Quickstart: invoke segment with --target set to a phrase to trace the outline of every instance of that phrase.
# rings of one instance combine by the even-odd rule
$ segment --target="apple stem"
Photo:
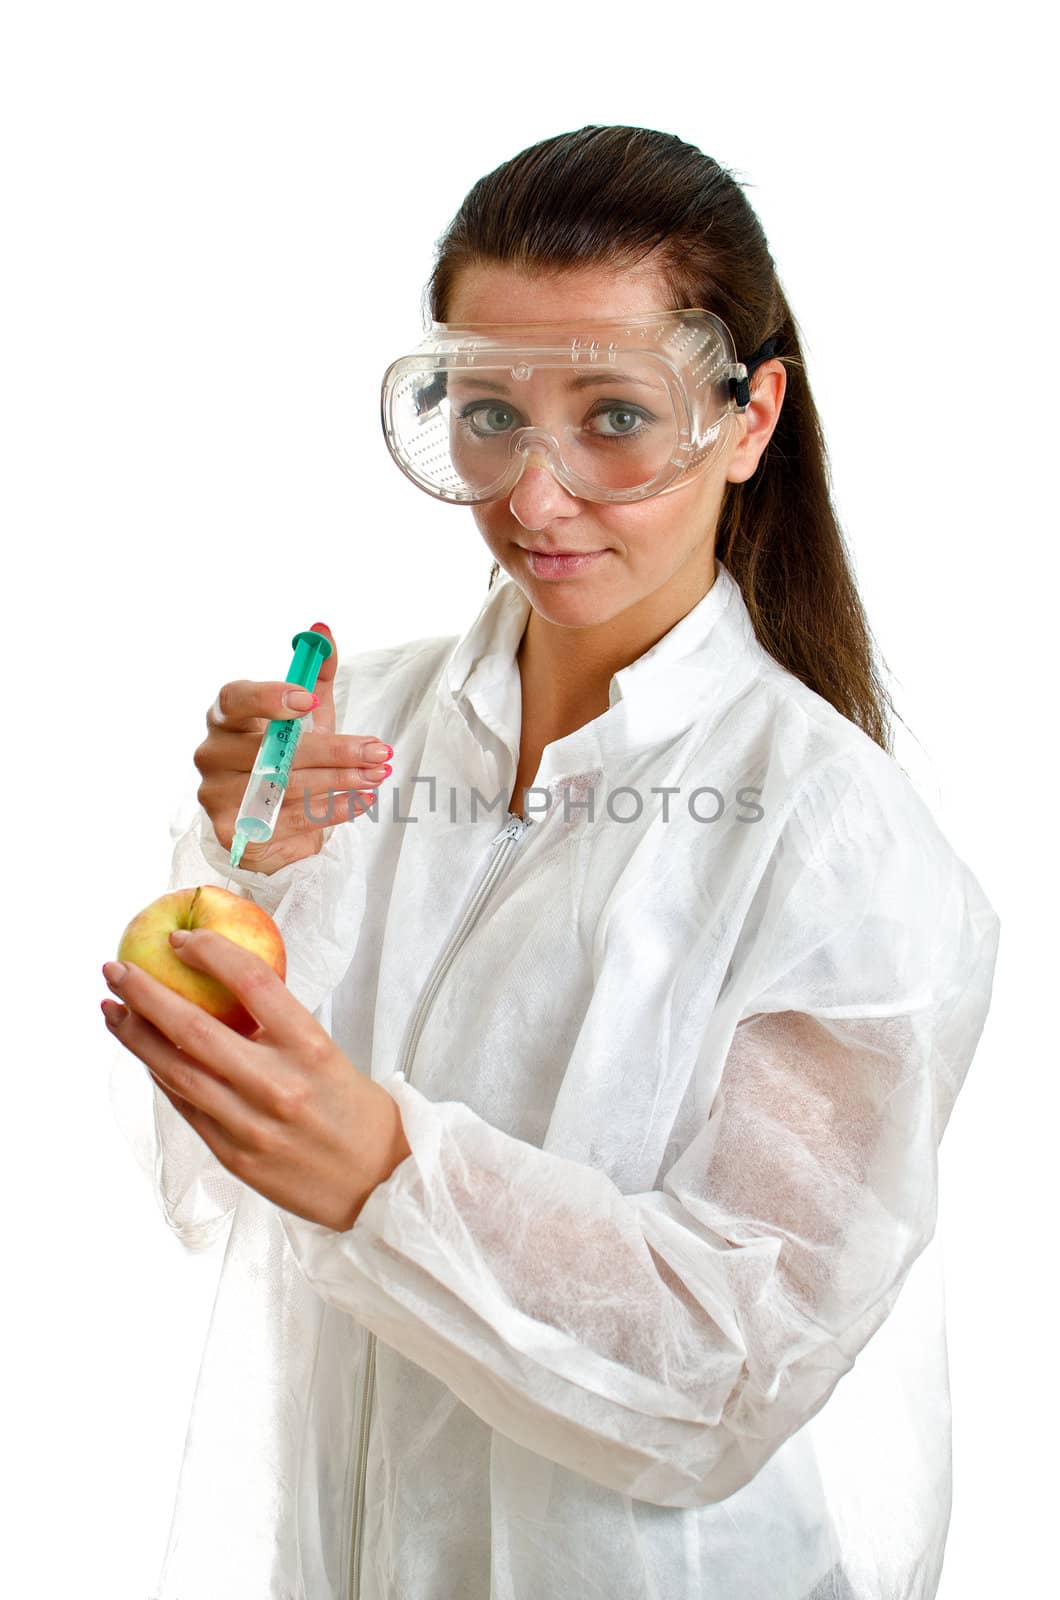
[[[195,890],[192,900],[189,904],[187,914],[187,919],[184,925],[186,929],[191,930],[194,926],[193,918],[196,904],[201,892],[201,886],[197,886]]]

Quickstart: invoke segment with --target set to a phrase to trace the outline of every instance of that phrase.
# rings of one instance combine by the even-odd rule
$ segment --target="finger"
[[[241,1145],[241,1129],[248,1121],[246,1107],[229,1087],[180,1050],[158,1029],[136,1010],[104,1001],[102,1009],[109,1029],[115,1038],[144,1064],[174,1107],[200,1134],[218,1157],[227,1163]]]
[[[113,964],[105,963],[103,975],[113,993],[189,1057],[226,1083],[242,1098],[253,1098],[253,1090],[260,1076],[247,1056],[251,1043],[201,1007],[161,982],[135,963],[126,961],[124,974],[119,974]]]
[[[206,715],[207,730],[222,728],[234,731],[262,732],[269,721],[304,716],[312,707],[312,693],[286,681],[257,682],[250,680],[237,680],[223,685]]]
[[[260,844],[247,843],[241,864],[253,869],[274,871],[292,861],[304,859],[307,853],[305,840],[312,835],[320,835],[323,829],[354,820],[371,809],[376,802],[376,792],[359,790],[306,800],[296,796],[285,805],[269,842]],[[199,789],[200,801],[209,816],[215,836],[225,852],[231,850],[235,831],[236,805],[232,804],[220,810],[210,802],[207,784]],[[322,845],[314,839],[311,850],[318,850]]]
[[[381,768],[392,761],[393,748],[374,735],[344,734],[308,730],[299,738],[291,768],[322,768],[355,771],[359,777]]]
[[[367,803],[380,785],[390,778],[390,768],[342,770],[293,774],[287,788],[286,802],[275,822],[275,829],[302,831],[304,827],[320,823],[326,826],[336,819],[330,814],[338,800],[348,794],[358,794]],[[245,790],[243,775],[226,773],[215,777],[204,777],[197,790],[198,801],[217,827],[231,825],[233,829]]]
[[[371,735],[344,735],[308,730],[300,734],[291,765],[292,772],[297,770],[303,783],[308,783],[312,792],[323,792],[327,787],[340,788],[359,787],[368,773],[382,773],[382,768],[391,761],[391,756],[381,753],[391,748]],[[260,737],[243,732],[215,729],[194,753],[195,765],[202,774],[250,774],[260,749]],[[340,776],[348,781],[336,781]]]
[[[176,1110],[213,1151],[230,1169],[234,1170],[235,1156],[227,1153],[231,1146],[226,1143],[224,1132],[221,1126],[198,1108],[191,1105],[172,1092],[156,1073],[148,1067],[149,1074],[159,1090]]]
[[[333,732],[335,728],[334,683],[338,662],[337,648],[330,629],[324,622],[315,622],[309,631],[319,632],[332,646],[331,652],[327,659],[321,663],[316,681],[315,690],[320,699],[320,705],[313,711],[314,727],[325,732]]]
[[[203,1140],[223,1164],[238,1175],[237,1170],[240,1148],[229,1136],[224,1125],[170,1090],[167,1083],[148,1065],[149,1075],[160,1091],[174,1108]]]
[[[364,786],[342,790],[328,789],[314,796],[291,784],[293,792],[277,823],[272,837],[287,835],[296,839],[303,838],[306,834],[351,820],[364,813],[376,803],[377,791],[375,787]]]
[[[173,945],[179,958],[187,965],[210,974],[234,994],[270,1035],[271,1043],[301,1051],[310,1042],[328,1041],[329,1037],[311,1015],[293,996],[283,980],[263,958],[213,929],[186,930],[179,945]]]
[[[377,798],[375,794],[362,795],[357,793],[335,795],[327,804],[320,802],[320,811],[307,815],[297,808],[289,809],[286,821],[281,817],[270,841],[264,844],[247,844],[241,864],[258,872],[272,873],[293,862],[300,861],[320,851],[324,845],[324,830],[355,820],[367,812],[379,816],[378,810],[372,813]],[[214,830],[219,841],[226,850],[231,850],[232,828],[215,823]]]

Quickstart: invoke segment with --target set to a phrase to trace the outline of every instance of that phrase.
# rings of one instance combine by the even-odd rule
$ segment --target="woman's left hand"
[[[105,963],[102,976],[125,1005],[103,1002],[104,1017],[114,1036],[145,1064],[161,1091],[229,1171],[286,1211],[341,1232],[352,1227],[369,1195],[410,1154],[396,1101],[380,1086],[356,1069],[323,1028],[264,960],[212,930],[198,929],[170,942],[188,965],[213,975],[239,998],[261,1025],[250,1039],[240,1035],[132,963]]]

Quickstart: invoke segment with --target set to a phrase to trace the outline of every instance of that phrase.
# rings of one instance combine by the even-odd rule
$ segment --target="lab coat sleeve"
[[[484,1421],[526,1447],[612,1489],[661,1506],[690,1507],[721,1501],[751,1480],[783,1442],[817,1412],[885,1317],[935,1228],[938,1143],[986,1018],[997,942],[998,920],[973,876],[947,845],[927,811],[898,794],[895,815],[863,785],[832,782],[794,808],[748,909],[727,978],[703,1038],[689,1091],[702,1113],[649,1192],[623,1194],[605,1173],[503,1134],[460,1103],[431,1103],[397,1074],[385,1084],[399,1105],[411,1154],[372,1195],[345,1234],[280,1213],[302,1271],[319,1293],[442,1381]]]
[[[229,866],[228,853],[216,838],[208,815],[194,797],[185,797],[169,829],[174,843],[168,890],[213,883],[251,899],[271,915],[284,938],[288,959],[287,988],[330,1029],[330,995],[348,967],[356,945],[365,903],[364,855],[357,819],[324,829],[324,844],[318,853],[268,874]],[[116,1045],[119,1055],[110,1072],[110,1094],[116,1120],[138,1164],[151,1181],[166,1222],[183,1245],[194,1252],[209,1249],[226,1231],[245,1185],[227,1170],[146,1073],[131,1074],[126,1050]],[[347,682],[340,665],[335,692],[338,727],[346,696]]]

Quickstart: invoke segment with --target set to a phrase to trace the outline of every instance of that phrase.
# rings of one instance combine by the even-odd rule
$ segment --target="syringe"
[[[261,843],[271,838],[285,793],[292,761],[305,717],[271,720],[266,730],[238,813],[230,855],[230,865],[237,868],[247,842]],[[295,653],[286,681],[313,692],[321,664],[332,654],[332,645],[323,634],[310,630],[297,633],[292,641]]]

